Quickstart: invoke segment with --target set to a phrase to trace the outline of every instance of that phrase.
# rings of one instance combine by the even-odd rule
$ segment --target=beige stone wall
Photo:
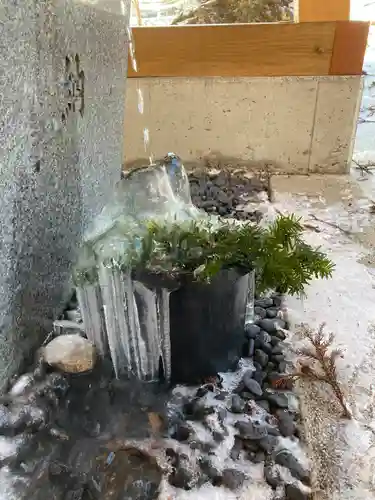
[[[199,164],[209,158],[221,158],[223,163],[235,166],[244,165],[257,167],[267,165],[271,171],[302,174],[315,172],[328,173],[346,173],[351,155],[362,88],[361,76],[341,77],[326,77],[236,78],[151,78],[129,79],[127,83],[125,138],[125,165],[132,165],[135,161],[149,157],[144,148],[142,131],[146,126],[149,130],[150,148],[155,157],[159,158],[172,151],[180,155],[186,163]],[[139,114],[137,102],[137,89],[142,90],[144,102],[144,114]]]

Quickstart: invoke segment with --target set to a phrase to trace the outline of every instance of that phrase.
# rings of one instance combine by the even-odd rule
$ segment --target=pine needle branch
[[[322,323],[317,331],[312,330],[307,324],[302,324],[298,332],[302,338],[308,340],[311,345],[296,350],[295,353],[300,357],[297,370],[293,373],[282,378],[276,383],[280,387],[284,386],[287,380],[308,379],[317,382],[324,383],[330,386],[343,410],[343,418],[352,419],[352,414],[345,401],[345,397],[339,382],[336,363],[338,358],[344,356],[340,349],[331,347],[334,341],[334,334],[332,333],[325,335],[324,330],[325,324]]]

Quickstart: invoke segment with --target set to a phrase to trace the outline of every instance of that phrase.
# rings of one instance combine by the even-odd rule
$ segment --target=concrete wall
[[[104,204],[111,198],[116,181],[120,178],[123,149],[124,101],[127,61],[127,18],[88,7],[77,0],[2,0],[0,7],[0,289],[0,388],[48,331],[70,293],[72,267],[85,230]],[[84,107],[78,90],[84,86]],[[85,76],[74,86],[81,70]],[[71,60],[67,72],[67,58]]]
[[[148,127],[150,135],[150,149],[158,159],[170,150],[179,154],[187,164],[201,162],[210,157],[229,165],[246,165],[257,167],[267,164],[271,171],[304,174],[315,172],[342,174],[348,171],[362,89],[361,77],[328,76],[323,77],[239,78],[151,78],[129,79],[126,99],[125,164],[130,166],[137,160],[148,157],[144,150],[142,129]],[[141,89],[144,99],[144,115],[138,113],[137,100],[137,88]]]

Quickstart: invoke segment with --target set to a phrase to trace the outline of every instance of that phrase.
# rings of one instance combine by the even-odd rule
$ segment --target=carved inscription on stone
[[[65,62],[64,85],[65,108],[61,116],[63,123],[65,123],[70,115],[77,112],[82,116],[84,115],[85,99],[85,75],[83,70],[80,66],[80,59],[78,53],[73,58],[66,55]]]

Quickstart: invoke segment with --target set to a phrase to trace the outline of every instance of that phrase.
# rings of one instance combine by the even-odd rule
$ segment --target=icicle
[[[83,287],[77,287],[76,290],[77,297],[83,320],[84,330],[88,338],[96,347],[99,354],[103,357],[107,352],[108,348],[107,337],[105,327],[105,322],[103,314],[103,306],[99,285],[88,285]]]
[[[125,297],[124,283],[119,270],[112,267],[110,268],[100,265],[99,268],[99,281],[103,297],[104,311],[109,347],[116,376],[118,379],[121,372],[126,371],[128,375],[130,371],[130,355],[128,326],[125,315],[124,301]]]
[[[139,306],[138,310],[140,323],[141,335],[145,343],[146,349],[147,367],[146,369],[148,378],[152,380],[156,380],[158,376],[159,362],[160,352],[158,338],[158,324],[156,306],[156,295],[154,291],[149,289],[140,282],[134,281],[134,287],[135,295]]]
[[[169,311],[169,300],[170,292],[166,289],[156,289],[156,304],[158,323],[158,335],[160,348],[164,371],[164,375],[167,382],[170,381],[171,375],[171,351],[170,334]]]
[[[130,347],[130,356],[131,366],[135,375],[140,379],[144,379],[146,375],[145,369],[145,365],[143,357],[141,354],[142,347],[141,346],[141,334],[137,307],[135,301],[133,284],[130,273],[124,273],[123,278],[125,297],[124,303],[125,307],[126,318],[128,326],[128,336]]]

